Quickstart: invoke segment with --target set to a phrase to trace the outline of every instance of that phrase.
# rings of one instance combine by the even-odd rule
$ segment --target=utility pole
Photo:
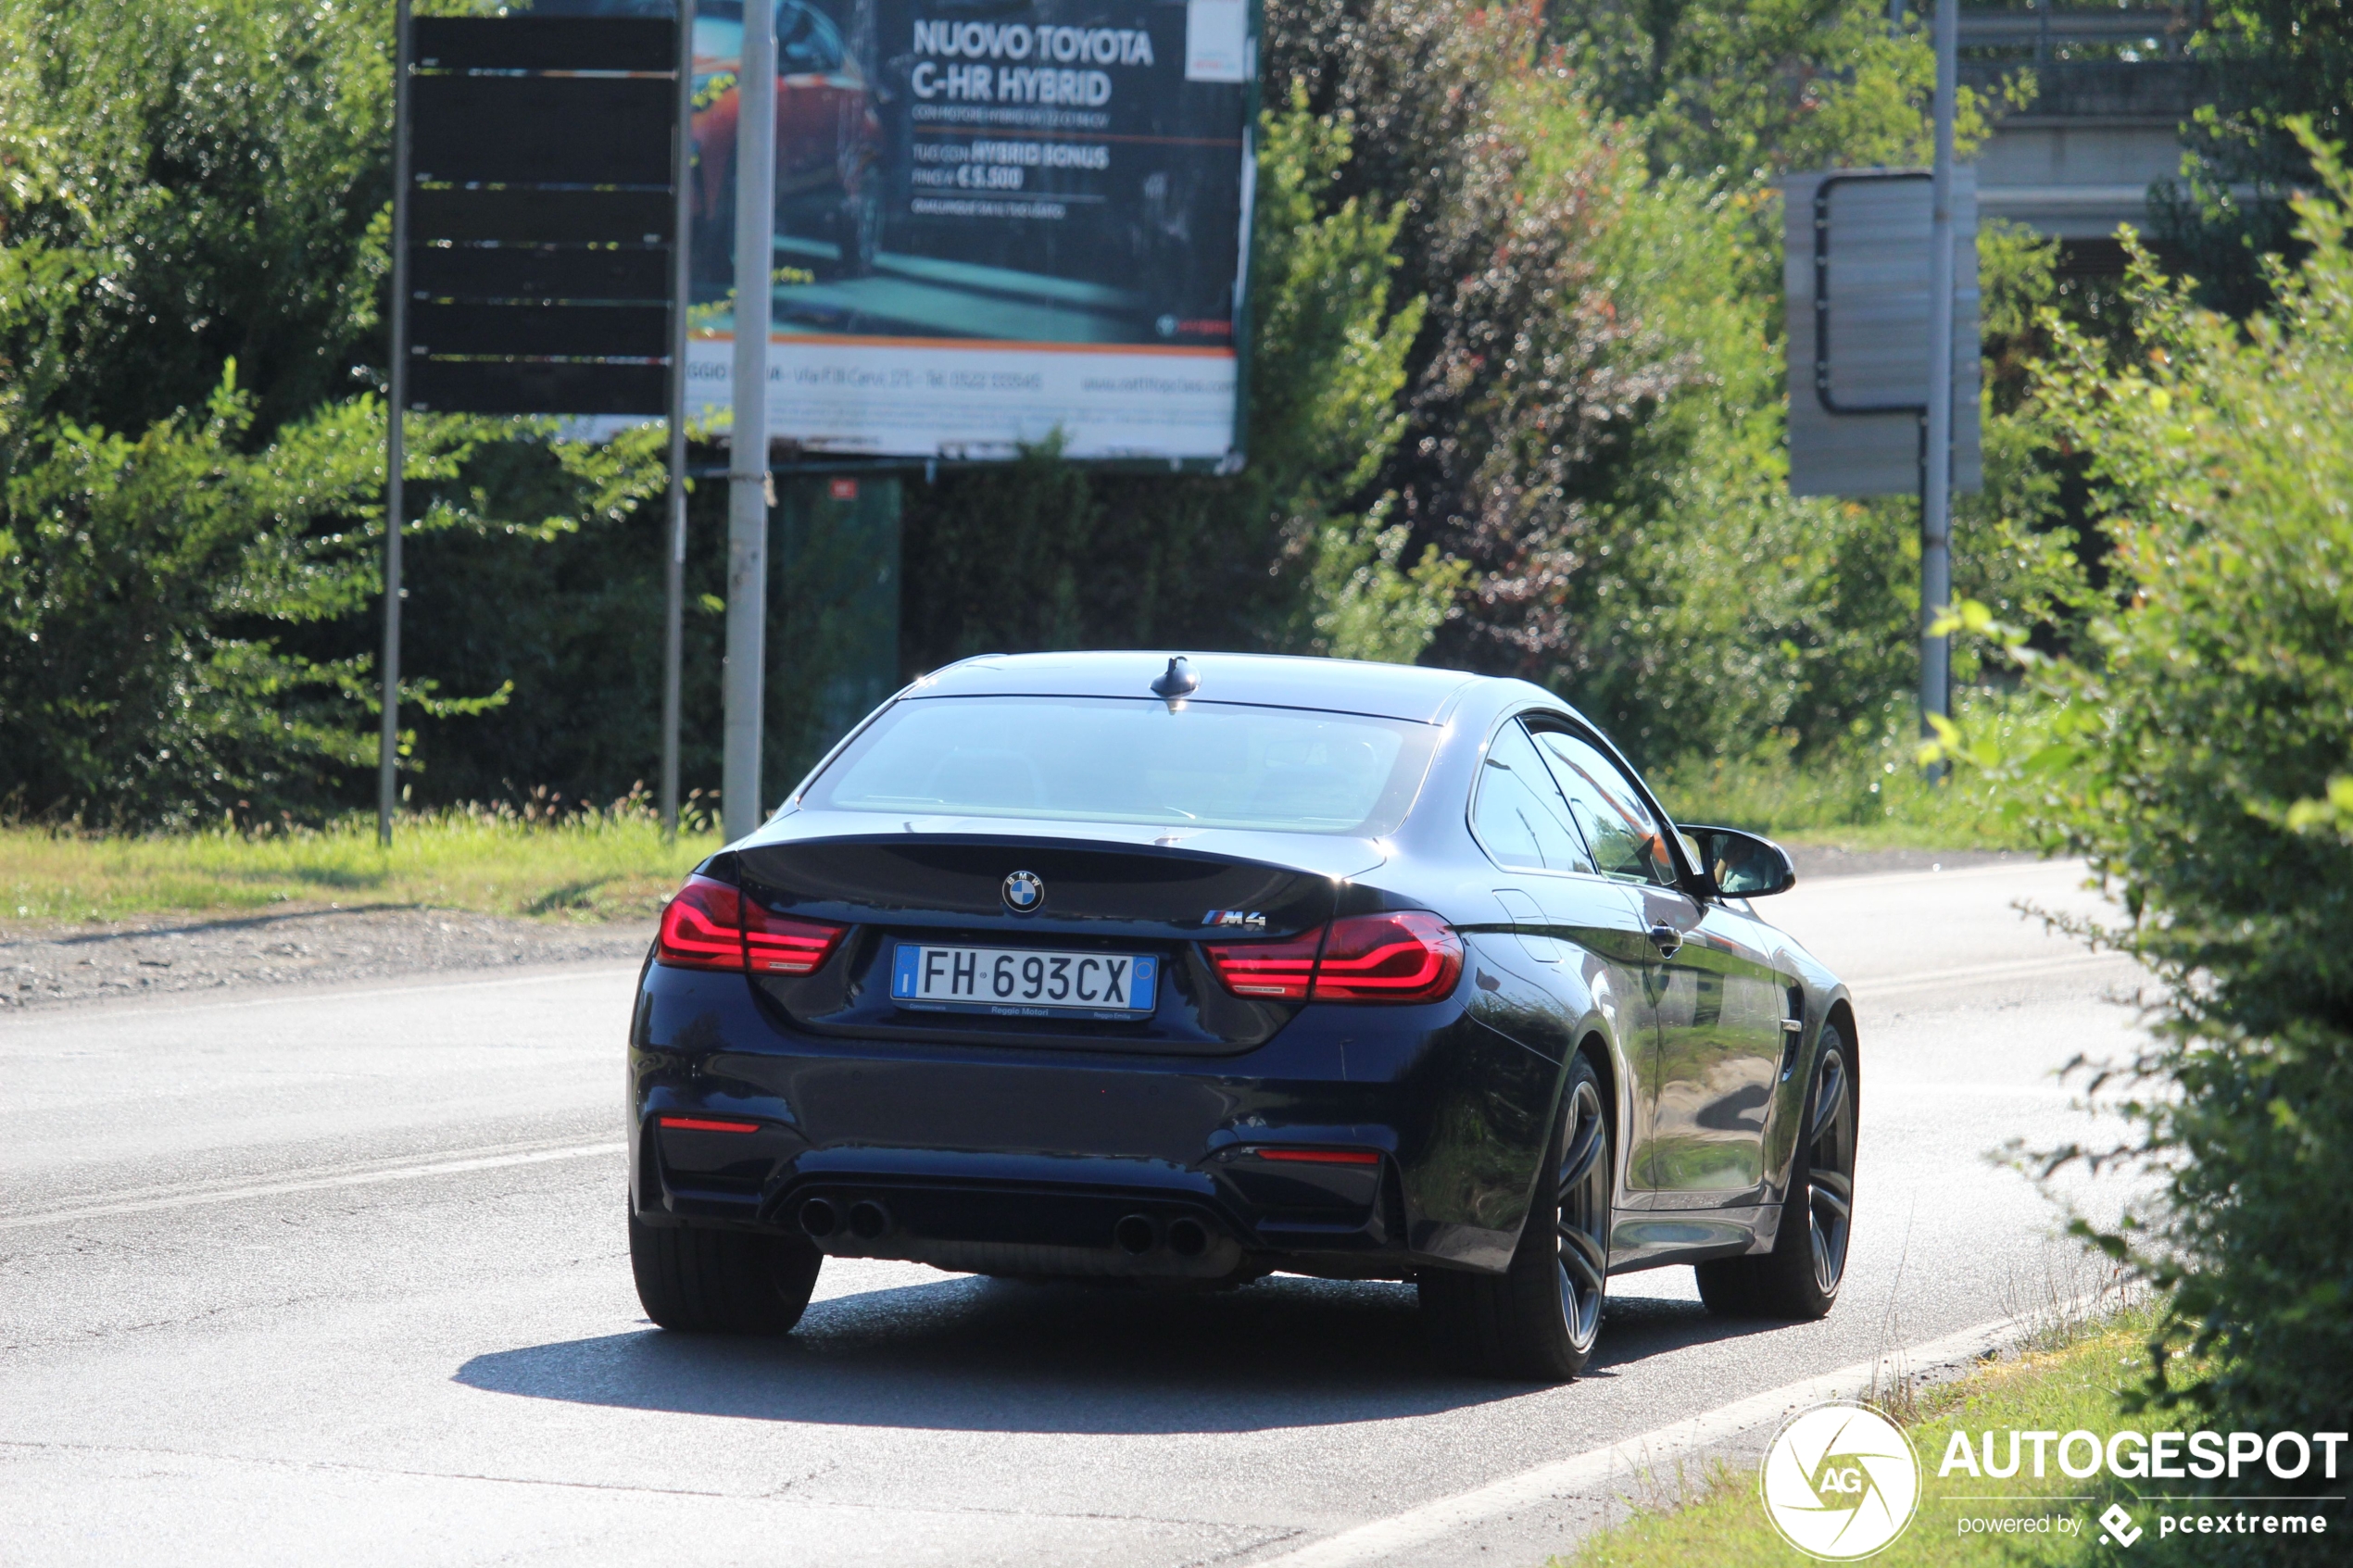
[[[1937,0],[1934,20],[1935,68],[1929,364],[1921,510],[1921,650],[1920,701],[1923,732],[1929,729],[1929,716],[1949,716],[1949,640],[1930,631],[1951,599],[1950,533],[1953,443],[1955,272],[1954,241],[1955,128],[1957,88],[1957,0]]]
[[[724,834],[730,842],[750,834],[761,821],[761,765],[767,535],[774,487],[767,463],[767,364],[773,300],[776,52],[773,8],[767,0],[746,3],[738,71],[737,169],[726,642],[724,718],[723,818]]]
[[[660,809],[664,842],[674,841],[678,829],[681,762],[684,567],[686,539],[685,467],[692,201],[690,182],[693,95],[693,0],[679,0],[677,10],[677,116],[673,162],[675,204],[673,254],[671,341],[672,367],[668,415],[668,540],[664,610],[664,651]]]
[[[397,0],[396,10],[396,71],[392,266],[390,288],[387,445],[378,837],[381,846],[389,848],[397,797],[396,771],[402,583],[402,528],[405,505],[405,408],[408,395],[409,221],[411,176],[410,133],[412,0]]]

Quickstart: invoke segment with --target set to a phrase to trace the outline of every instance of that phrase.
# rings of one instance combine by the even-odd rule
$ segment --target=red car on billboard
[[[778,238],[833,246],[839,274],[859,278],[872,273],[881,237],[880,126],[872,85],[832,19],[803,0],[773,0],[778,52],[774,222]],[[701,0],[694,22],[693,189],[697,275],[715,282],[731,278],[736,202],[737,73],[741,54],[743,0]]]

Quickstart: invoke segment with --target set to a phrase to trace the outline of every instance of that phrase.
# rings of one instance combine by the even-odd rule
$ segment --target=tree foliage
[[[2094,624],[2097,658],[2046,667],[2041,680],[2057,712],[2048,744],[2017,756],[1956,734],[1949,748],[2007,773],[2060,848],[2084,855],[2130,918],[2101,937],[2149,962],[2164,985],[2151,1043],[2103,1076],[2126,1085],[2138,1140],[2106,1154],[2149,1171],[2161,1198],[2098,1241],[2171,1289],[2160,1350],[2218,1351],[2218,1374],[2179,1392],[2158,1372],[2158,1394],[2195,1400],[2222,1427],[2341,1430],[2353,1405],[2353,250],[2347,245],[2353,184],[2334,155],[2307,143],[2329,194],[2298,202],[2304,262],[2272,273],[2275,307],[2240,324],[2198,307],[2193,282],[2165,277],[2145,251],[2133,253],[2134,337],[2124,353],[2059,322],[2039,394],[2057,437],[2086,455],[2128,597]]]
[[[1776,170],[1798,163],[1918,156],[1926,50],[1858,3],[1464,9],[1434,0],[1277,0],[1270,7],[1251,297],[1249,467],[1224,476],[1074,467],[1045,448],[1014,464],[907,482],[901,663],[910,673],[975,650],[1156,643],[1437,660],[1541,680],[1586,706],[1655,765],[1693,757],[1804,753],[1881,737],[1909,686],[1916,606],[1909,508],[1793,501],[1781,480]],[[147,533],[110,533],[114,582],[189,530],[296,541],[344,573],[336,596],[268,604],[235,552],[188,546],[189,592],[155,601],[187,648],[249,645],[309,673],[238,688],[244,734],[305,738],[279,761],[223,772],[304,784],[314,806],[359,798],[374,625],[365,404],[383,252],[387,63],[378,21],[301,0],[113,0],[71,19],[22,0],[0,0],[0,452],[17,505],[50,507],[50,534],[12,511],[4,524],[21,550],[74,536],[55,496],[98,494],[88,452],[125,450],[178,499],[140,505]],[[421,803],[527,790],[618,794],[655,766],[661,528],[648,512],[652,452],[625,443],[599,458],[476,423],[410,476],[426,515],[409,561],[407,664],[445,693],[513,696],[496,722],[420,709],[403,768]],[[2000,492],[1965,508],[1960,583],[2011,614],[2053,601],[2041,458],[1989,426]],[[717,495],[694,497],[686,693],[689,782],[716,772]],[[297,435],[333,441],[313,501],[259,512],[260,480],[231,476]],[[31,809],[105,798],[112,773],[7,761],[1,785]],[[805,761],[807,723],[779,709],[774,774]],[[25,682],[62,678],[19,645],[0,655]],[[230,358],[238,364],[234,419],[208,413]],[[335,714],[344,738],[330,767],[311,728]],[[24,555],[11,569],[60,581],[58,558]],[[817,673],[789,667],[773,684],[782,704]]]
[[[0,0],[0,244],[74,257],[82,273],[56,349],[75,373],[46,389],[54,412],[85,425],[136,431],[204,404],[232,358],[253,398],[257,434],[359,389],[386,259],[391,69],[384,13],[318,0],[103,0],[74,6]]]
[[[380,480],[380,465],[344,436],[352,419],[372,423],[371,408],[345,405],[253,456],[239,449],[252,420],[250,401],[226,378],[201,413],[159,420],[136,439],[69,423],[57,426],[47,453],[10,477],[0,528],[0,633],[12,646],[0,667],[0,748],[14,805],[145,822],[305,806],[365,759],[344,710],[365,671],[356,659],[316,662],[278,650],[261,627],[355,614],[374,582],[361,539],[339,531],[310,537],[313,521],[364,507]]]
[[[2216,0],[2206,6],[2189,53],[2206,66],[2207,96],[2189,122],[2183,185],[2158,193],[2155,232],[2183,271],[2198,281],[2201,302],[2241,317],[2266,304],[2267,282],[2262,257],[2296,248],[2296,221],[2287,195],[2313,181],[2315,172],[2292,125],[2301,119],[2326,144],[2341,145],[2353,139],[2353,15],[2337,0]]]
[[[366,798],[372,782],[384,428],[370,359],[384,254],[390,34],[380,14],[297,0],[111,1],[76,10],[0,0],[0,809],[133,825],[325,810]],[[578,564],[625,533],[657,470],[646,438],[600,446],[549,442],[544,422],[411,418],[409,443],[419,614],[411,624],[402,763],[409,784],[488,790],[590,775],[618,794],[602,695],[643,667],[580,659],[581,644],[611,636]],[[490,726],[470,721],[520,686],[535,699],[529,717]],[[653,721],[645,718],[619,768],[648,771]],[[660,581],[649,538],[639,580]]]
[[[1397,402],[1425,310],[1419,298],[1393,299],[1401,212],[1334,192],[1360,141],[1347,116],[1315,115],[1298,103],[1263,122],[1252,271],[1254,283],[1247,468],[1227,476],[1083,470],[1062,461],[1051,445],[1008,466],[953,474],[912,495],[907,517],[907,663],[919,670],[979,651],[1168,644],[1412,659],[1427,645],[1460,575],[1427,546],[1409,559],[1374,485],[1406,428]]]
[[[1885,6],[1871,0],[1768,0],[1731,5],[1719,0],[1567,0],[1550,9],[1548,32],[1563,44],[1573,65],[1595,80],[1598,96],[1610,112],[1641,125],[1654,166],[1722,177],[1743,186],[1793,168],[1896,166],[1918,160],[1925,106],[1933,85],[1933,60],[1919,24],[1891,31]],[[1963,103],[1965,139],[1976,132],[1974,100]]]

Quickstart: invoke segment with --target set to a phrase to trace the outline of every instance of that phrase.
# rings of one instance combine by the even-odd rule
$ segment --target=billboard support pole
[[[753,832],[761,819],[761,777],[769,513],[774,489],[768,463],[767,364],[773,302],[776,51],[773,7],[762,0],[746,5],[738,71],[737,170],[727,604],[722,807],[725,837],[731,842]]]
[[[675,203],[673,257],[671,335],[672,372],[669,392],[667,516],[669,536],[665,568],[660,809],[664,842],[674,842],[679,825],[681,758],[684,567],[686,538],[686,420],[692,202],[689,185],[693,102],[692,54],[693,0],[678,0],[677,91],[678,106],[672,169]]]
[[[1953,466],[1955,269],[1954,245],[1955,124],[1957,88],[1957,0],[1937,0],[1934,22],[1936,69],[1930,286],[1929,386],[1927,390],[1926,448],[1921,494],[1921,642],[1920,704],[1924,732],[1931,717],[1949,714],[1949,638],[1931,631],[1951,600],[1950,522]]]
[[[405,504],[405,410],[408,388],[409,248],[408,244],[410,175],[410,83],[412,13],[410,0],[396,0],[396,26],[393,226],[390,295],[385,525],[378,826],[379,846],[390,847],[397,797],[396,774],[402,582],[402,525]]]

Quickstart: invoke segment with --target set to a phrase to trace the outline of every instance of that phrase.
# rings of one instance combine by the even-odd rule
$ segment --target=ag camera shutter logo
[[[1774,1438],[1760,1468],[1760,1494],[1768,1517],[1785,1540],[1799,1551],[1821,1561],[1846,1562],[1870,1557],[1896,1539],[1909,1524],[1919,1503],[1921,1478],[1918,1459],[1906,1435],[1881,1412],[1864,1403],[1838,1402],[1814,1407],[1791,1419]]]

